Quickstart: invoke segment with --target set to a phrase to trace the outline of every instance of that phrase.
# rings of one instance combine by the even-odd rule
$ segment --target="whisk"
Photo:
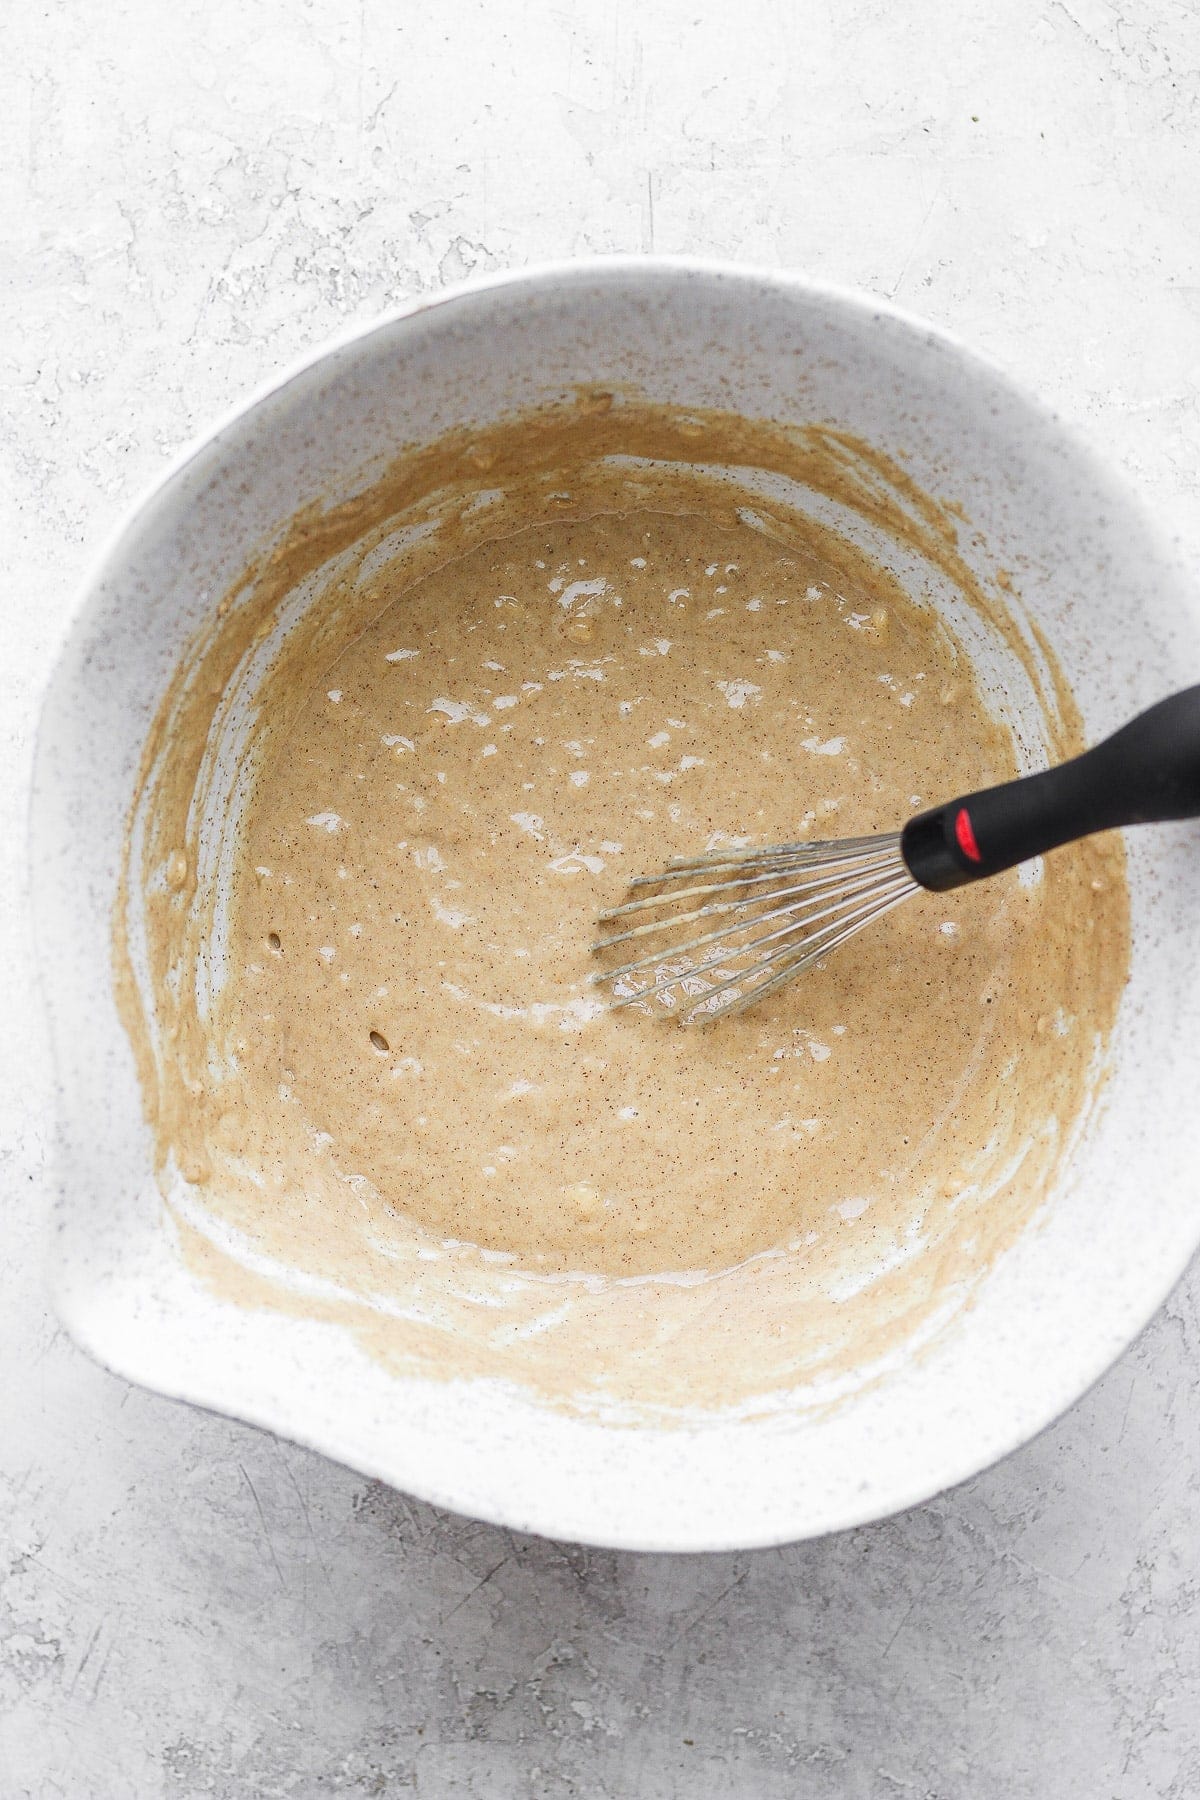
[[[900,831],[836,841],[788,843],[673,859],[660,874],[634,877],[629,887],[652,891],[599,914],[599,922],[623,927],[592,946],[599,953],[620,945],[654,946],[591,977],[611,987],[615,1008],[661,996],[675,1018],[705,1021],[737,1013],[774,992],[922,889],[942,892],[985,878],[1099,830],[1200,816],[1200,685],[1159,702],[1097,746],[1057,767],[965,796],[916,815]]]

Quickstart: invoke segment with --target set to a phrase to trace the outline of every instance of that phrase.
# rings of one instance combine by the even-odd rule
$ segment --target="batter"
[[[853,1332],[859,1359],[886,1321],[907,1320],[937,1299],[937,1278],[981,1267],[1010,1224],[1028,1216],[1085,1105],[1124,966],[1125,903],[1119,848],[1103,840],[1059,852],[1031,882],[1012,874],[949,897],[920,896],[769,1002],[710,1028],[681,1029],[646,1006],[612,1014],[589,982],[593,914],[621,899],[629,876],[706,847],[892,830],[920,807],[1016,773],[1012,739],[990,713],[963,648],[928,604],[824,534],[733,509],[694,481],[635,487],[577,472],[523,521],[511,506],[439,559],[384,552],[356,565],[361,611],[339,641],[294,654],[231,859],[225,980],[203,1019],[174,1022],[194,1077],[175,1105],[165,1082],[157,1116],[164,1154],[215,1211],[261,1249],[365,1291],[408,1292],[421,1254],[481,1297],[511,1310],[514,1338],[545,1313],[547,1278],[564,1278],[580,1317],[556,1322],[559,1352],[584,1342],[611,1384],[624,1352],[605,1297],[622,1276],[701,1284],[760,1267],[740,1329],[783,1339],[781,1369],[846,1349],[848,1300],[870,1285],[880,1290]],[[194,856],[177,814],[156,866],[161,918],[187,906]],[[792,1322],[773,1264],[783,1263],[791,1296],[809,1295],[804,1329]],[[915,1287],[887,1273],[931,1246]],[[521,1372],[550,1367],[538,1327]],[[507,1329],[492,1317],[475,1334],[495,1349]],[[462,1292],[421,1315],[444,1326]]]

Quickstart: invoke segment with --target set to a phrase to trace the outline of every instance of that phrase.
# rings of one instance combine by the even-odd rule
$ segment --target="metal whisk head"
[[[646,916],[595,943],[593,950],[604,953],[621,944],[650,945],[646,953],[593,974],[593,983],[610,983],[616,1008],[661,996],[686,1021],[704,1021],[738,1012],[778,989],[919,889],[901,854],[899,832],[837,841],[776,845],[761,849],[720,851],[697,858],[672,860],[660,875],[634,877],[630,888],[654,890],[597,916],[602,924]]]

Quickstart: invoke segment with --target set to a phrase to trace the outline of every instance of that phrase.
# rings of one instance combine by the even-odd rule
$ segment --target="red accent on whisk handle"
[[[1097,831],[1133,824],[1200,817],[1200,689],[1200,685],[1176,694],[1149,709],[1099,745],[1058,767],[957,799],[912,818],[902,831],[901,852],[914,879],[926,888],[941,891],[979,880]]]

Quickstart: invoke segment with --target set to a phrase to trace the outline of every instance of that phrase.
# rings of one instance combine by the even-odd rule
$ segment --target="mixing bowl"
[[[107,1366],[149,1387],[262,1425],[439,1504],[520,1528],[612,1546],[681,1550],[745,1547],[809,1536],[891,1513],[963,1479],[1030,1437],[1076,1399],[1144,1325],[1183,1270],[1200,1236],[1194,1171],[1200,1158],[1200,1016],[1194,898],[1200,884],[1200,832],[1178,827],[1135,835],[1129,846],[1133,957],[1103,1085],[1051,1196],[954,1315],[866,1382],[819,1406],[799,1389],[784,1405],[638,1424],[556,1408],[512,1381],[435,1379],[390,1373],[336,1323],[226,1300],[192,1274],[159,1193],[131,1050],[113,997],[112,920],[135,777],[150,724],[180,658],[247,561],[303,506],[348,500],[400,451],[461,425],[477,428],[524,409],[567,402],[582,387],[638,392],[653,402],[847,430],[898,461],[921,487],[960,508],[967,561],[1013,573],[1014,609],[1042,633],[1063,666],[1093,737],[1200,673],[1197,599],[1171,551],[1131,498],[1053,415],[946,336],[886,305],[781,274],[690,262],[632,259],[570,264],[467,285],[414,305],[324,350],[240,408],[180,459],[121,525],[81,593],[45,699],[36,762],[32,831],[36,932],[59,1077],[60,1122],[51,1280],[60,1317],[77,1340]],[[903,1055],[903,1021],[880,1018],[881,1055]]]

